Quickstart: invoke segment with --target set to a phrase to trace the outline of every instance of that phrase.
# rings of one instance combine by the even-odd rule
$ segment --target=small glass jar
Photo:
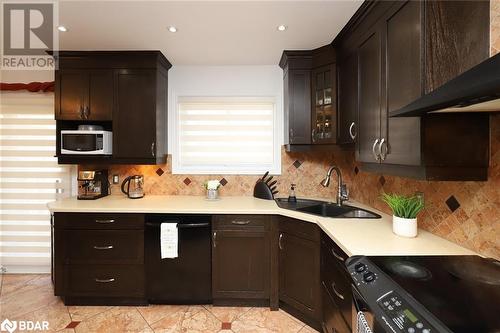
[[[207,189],[207,199],[210,200],[217,200],[218,198],[218,190],[216,189]]]

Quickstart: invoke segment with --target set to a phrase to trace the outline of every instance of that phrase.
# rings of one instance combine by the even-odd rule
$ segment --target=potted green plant
[[[393,212],[393,232],[397,235],[405,237],[416,237],[418,232],[417,223],[417,215],[424,207],[423,197],[419,196],[407,196],[395,194],[382,193],[382,200],[390,207]]]
[[[218,190],[221,185],[222,184],[218,181],[220,180],[207,180],[203,185],[207,192],[207,199],[210,200],[217,200],[218,198]]]

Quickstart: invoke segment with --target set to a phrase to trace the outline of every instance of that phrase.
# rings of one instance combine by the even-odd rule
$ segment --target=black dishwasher
[[[200,304],[211,303],[211,216],[203,215],[182,215],[148,214],[146,218],[145,247],[146,284],[147,296],[150,303],[187,304]],[[176,223],[178,230],[178,258],[161,259],[160,250],[160,223]]]

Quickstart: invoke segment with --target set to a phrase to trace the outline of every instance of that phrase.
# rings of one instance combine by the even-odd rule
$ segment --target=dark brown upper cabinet
[[[357,109],[353,127],[356,146],[356,157],[364,170],[431,180],[486,180],[489,160],[489,117],[484,114],[434,114],[423,117],[391,118],[387,114],[410,103],[487,58],[489,45],[488,37],[489,7],[487,1],[377,1],[365,3],[344,30],[334,42],[338,50],[339,76],[339,111],[341,120],[346,109]],[[356,72],[357,82],[345,75]],[[346,127],[347,120],[340,123]]]
[[[113,102],[112,98],[113,80],[113,75],[111,70],[94,70],[62,69],[57,71],[56,75],[55,106],[55,116],[56,120],[76,120],[83,121],[87,120],[91,121],[102,120],[104,121],[112,119]]]
[[[330,64],[314,69],[312,72],[312,117],[311,121],[312,125],[311,140],[313,144],[326,143],[335,143],[337,136],[337,125],[336,90],[336,71],[335,64]]]
[[[283,69],[284,87],[284,111],[285,146],[288,151],[299,150],[307,150],[322,145],[336,144],[338,120],[337,111],[337,95],[335,53],[331,44],[311,51],[284,51],[279,65]]]
[[[353,144],[358,134],[357,116],[358,98],[358,79],[357,75],[358,71],[358,61],[356,52],[352,52],[342,56],[337,64],[338,82],[338,99],[337,97],[339,126],[338,127],[338,144]]]
[[[165,162],[167,150],[167,119],[168,71],[171,65],[161,52],[157,51],[60,51],[56,58],[58,66],[56,73],[55,106],[55,117],[57,121],[57,152],[59,163],[66,164],[102,163],[111,164],[159,164]],[[61,129],[77,129],[78,125],[91,123],[104,126],[104,129],[113,131],[113,156],[60,155],[59,140]]]

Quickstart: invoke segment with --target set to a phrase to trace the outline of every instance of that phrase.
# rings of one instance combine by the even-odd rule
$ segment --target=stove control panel
[[[378,299],[377,303],[388,318],[391,321],[403,332],[412,333],[430,333],[437,332],[424,318],[409,305],[407,301],[402,298],[398,293],[393,291]]]
[[[347,268],[351,276],[354,286],[367,304],[370,311],[381,325],[385,327],[387,332],[396,333],[433,333],[452,332],[437,320],[418,302],[371,261],[367,258],[358,256],[349,258],[346,263]]]

